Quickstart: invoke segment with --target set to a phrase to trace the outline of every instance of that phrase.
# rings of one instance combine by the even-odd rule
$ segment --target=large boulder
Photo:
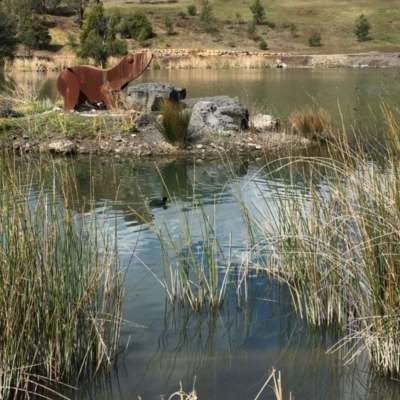
[[[249,116],[248,109],[244,107],[242,103],[236,98],[233,98],[225,95],[223,96],[203,97],[199,98],[192,98],[179,101],[189,108],[194,108],[195,105],[200,102],[213,103],[215,108],[217,112],[223,116],[230,117],[233,122],[237,127],[236,131],[237,130],[243,130],[248,129],[249,125]],[[215,114],[215,111],[212,112]]]
[[[192,113],[189,128],[190,135],[193,136],[206,133],[211,134],[220,134],[231,135],[237,132],[240,128],[230,116],[222,114],[216,104],[210,101],[201,101],[194,104],[192,108]]]
[[[162,100],[165,99],[171,100],[177,102],[186,98],[186,89],[174,85],[169,83],[154,83],[144,83],[128,87],[125,101],[127,108],[137,109],[149,111],[158,111]]]

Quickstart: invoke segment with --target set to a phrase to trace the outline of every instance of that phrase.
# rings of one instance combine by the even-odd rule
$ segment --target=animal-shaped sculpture
[[[75,66],[64,69],[57,79],[57,87],[58,91],[64,98],[64,111],[68,111],[74,108],[77,104],[90,103],[90,104],[103,101],[108,109],[115,109],[117,106],[117,101],[114,93],[124,89],[130,82],[140,76],[148,66],[153,57],[150,52],[141,52],[143,53],[128,54],[121,60],[119,64],[110,69],[103,69],[90,66]]]

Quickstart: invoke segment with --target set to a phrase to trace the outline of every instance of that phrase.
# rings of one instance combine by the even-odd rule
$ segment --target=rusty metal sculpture
[[[129,54],[122,59],[118,65],[110,69],[102,69],[91,66],[75,66],[64,69],[57,79],[57,87],[58,91],[64,98],[64,111],[72,110],[76,105],[87,103],[91,104],[103,101],[108,109],[112,110],[117,107],[117,100],[114,93],[122,90],[133,80],[140,76],[148,66],[152,58],[151,52],[141,52],[143,53]]]

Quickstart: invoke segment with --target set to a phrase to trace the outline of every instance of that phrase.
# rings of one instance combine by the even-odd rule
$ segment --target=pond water
[[[262,193],[267,202],[272,194],[271,189],[282,186],[283,175],[265,177],[251,160],[230,160],[230,168],[220,162],[193,163],[187,160],[176,162],[99,158],[80,156],[74,159],[58,159],[53,162],[71,166],[70,180],[74,181],[79,192],[75,210],[81,210],[80,200],[94,193],[98,215],[110,215],[112,223],[105,229],[118,231],[118,249],[123,263],[128,269],[126,282],[127,293],[123,308],[124,323],[121,334],[121,346],[128,344],[127,350],[120,354],[116,370],[107,378],[107,382],[86,386],[68,395],[77,399],[153,399],[163,395],[167,398],[178,389],[180,380],[187,392],[194,384],[199,399],[255,399],[273,367],[281,372],[285,400],[292,393],[295,399],[400,399],[400,388],[398,383],[377,377],[370,369],[364,354],[352,365],[343,366],[343,352],[326,353],[339,338],[331,332],[307,328],[294,311],[287,291],[262,275],[252,274],[240,288],[240,298],[249,297],[247,302],[238,303],[236,290],[242,278],[240,272],[232,273],[233,281],[222,310],[196,313],[182,306],[170,307],[160,282],[164,279],[164,265],[159,241],[153,228],[159,228],[177,238],[181,232],[183,216],[191,216],[191,244],[200,257],[205,247],[201,221],[205,214],[211,220],[221,248],[218,259],[218,273],[223,280],[226,266],[239,264],[249,247],[244,223],[237,198],[241,198],[253,211],[258,207],[257,193]],[[298,109],[315,101],[329,111],[337,123],[343,120],[347,127],[361,124],[380,130],[383,125],[380,118],[380,96],[397,96],[397,69],[337,69],[321,70],[299,69],[267,69],[260,70],[147,70],[135,83],[150,81],[169,82],[187,88],[187,97],[219,95],[237,96],[249,109],[275,114],[285,121],[293,109]],[[43,84],[41,95],[56,99],[55,74],[14,76],[15,81],[27,86]],[[166,195],[166,187],[173,202],[165,208],[147,210],[146,199]],[[260,398],[274,399],[272,388],[266,387]],[[237,172],[234,179],[229,172],[232,167]]]
[[[269,201],[275,188],[281,189],[286,178],[284,173],[266,178],[251,160],[230,160],[229,168],[220,161],[196,163],[187,160],[178,162],[118,160],[100,157],[92,160],[81,156],[74,159],[58,159],[50,162],[70,168],[69,180],[76,184],[78,195],[75,201],[75,210],[81,210],[82,200],[94,193],[98,215],[107,216],[104,230],[118,231],[118,250],[124,265],[128,270],[126,282],[127,292],[123,307],[124,321],[121,334],[121,346],[129,345],[120,355],[115,371],[96,387],[83,385],[78,393],[68,393],[76,399],[154,399],[161,395],[167,397],[179,389],[179,381],[188,392],[194,384],[199,399],[255,399],[273,367],[281,372],[285,400],[292,393],[296,399],[399,399],[400,387],[396,382],[377,377],[370,369],[364,354],[355,363],[347,366],[343,365],[344,351],[331,354],[326,352],[339,338],[329,331],[310,329],[298,318],[286,289],[264,275],[250,274],[244,285],[239,283],[243,276],[233,268],[240,263],[249,246],[243,219],[239,208],[238,196],[254,211],[260,204],[260,192]],[[183,215],[190,220],[192,245],[200,259],[204,250],[203,213],[211,220],[221,248],[217,260],[220,282],[225,275],[226,268],[230,265],[232,282],[222,309],[214,311],[192,312],[189,307],[170,306],[160,282],[166,277],[159,240],[153,228],[168,232],[177,240],[183,229]],[[166,195],[174,200],[164,208],[146,209],[148,199]],[[260,398],[275,399],[272,389],[267,386]],[[300,182],[292,182],[301,193],[306,190]],[[141,214],[151,223],[145,223],[139,218]],[[235,178],[227,171],[235,169]]]
[[[399,70],[395,68],[378,69],[353,68],[349,69],[270,69],[213,69],[199,70],[194,69],[180,70],[147,70],[131,84],[146,82],[168,82],[187,89],[187,98],[206,96],[228,95],[239,98],[252,114],[260,112],[272,114],[279,117],[285,125],[292,111],[315,103],[323,107],[332,115],[333,121],[340,125],[344,122],[347,127],[375,130],[381,128],[381,98],[392,99],[396,103],[400,102],[398,80]],[[30,87],[34,90],[41,89],[42,96],[56,100],[59,96],[56,89],[57,73],[21,73],[11,75],[11,79],[25,87]],[[5,79],[0,76],[0,89]]]

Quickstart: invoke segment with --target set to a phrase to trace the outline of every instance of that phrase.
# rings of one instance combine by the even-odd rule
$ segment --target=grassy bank
[[[114,363],[118,348],[124,280],[112,238],[100,233],[97,219],[94,212],[76,214],[70,210],[69,202],[74,201],[76,190],[70,178],[71,172],[55,166],[52,162],[38,162],[34,160],[17,160],[3,156],[0,169],[0,212],[1,218],[0,235],[1,247],[0,258],[1,272],[0,287],[2,295],[0,301],[0,397],[4,399],[13,398],[31,398],[36,394],[43,396],[53,396],[58,392],[57,385],[74,381],[78,378],[91,377],[99,371],[108,370]]]
[[[175,2],[163,1],[106,1],[105,6],[108,11],[115,8],[132,11],[136,10],[144,12],[151,22],[156,36],[142,44],[130,39],[129,46],[131,50],[145,47],[154,48],[198,48],[209,49],[258,50],[261,40],[266,41],[270,52],[288,52],[296,54],[333,54],[371,52],[394,52],[400,50],[400,32],[399,27],[400,11],[395,0],[373,0],[367,3],[361,0],[341,0],[339,7],[337,1],[329,1],[319,2],[315,0],[274,2],[261,1],[265,11],[265,20],[268,24],[258,25],[256,29],[255,40],[248,35],[248,24],[253,18],[250,8],[254,1],[237,2],[230,0],[210,0],[215,28],[212,35],[205,32],[199,25],[199,17],[202,7],[200,3],[189,0],[179,0]],[[77,23],[77,17],[74,15],[69,17],[63,16],[47,16],[52,25],[50,32],[52,39],[50,48],[57,49],[56,54],[70,54],[71,50],[66,45],[69,34],[79,35],[79,27]],[[371,25],[370,40],[359,42],[354,33],[355,21],[360,14],[365,14]],[[309,37],[316,32],[320,34],[322,46],[309,47]],[[167,17],[173,22],[172,32],[168,33],[163,25]],[[189,5],[196,5],[198,15],[192,16],[187,13]],[[35,53],[44,56],[55,54],[50,51],[41,51]]]

